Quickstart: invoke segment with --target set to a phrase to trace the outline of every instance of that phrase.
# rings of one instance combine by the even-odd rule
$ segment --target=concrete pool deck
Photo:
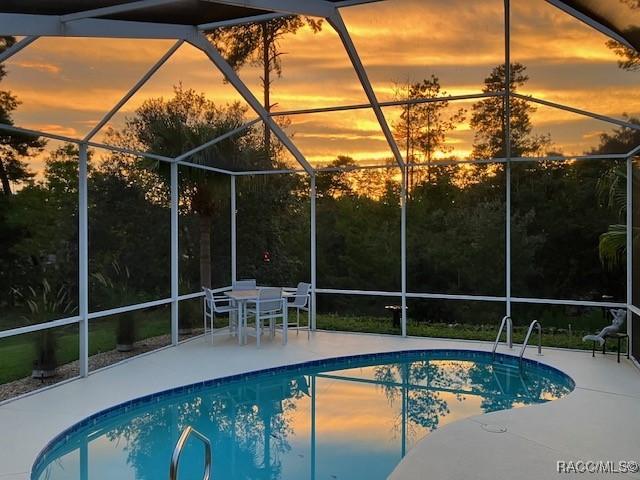
[[[486,479],[629,478],[640,480],[640,473],[628,474],[576,475],[556,473],[556,461],[640,461],[640,371],[626,358],[617,365],[615,355],[590,357],[592,352],[544,349],[544,357],[537,357],[534,347],[526,355],[562,370],[576,381],[576,389],[566,397],[557,401],[463,419],[436,430],[416,445],[391,475],[391,479]],[[70,426],[92,414],[124,401],[181,385],[258,369],[338,356],[415,349],[446,348],[490,351],[491,343],[345,333],[317,332],[308,340],[305,332],[290,334],[288,346],[266,341],[259,350],[252,344],[241,347],[227,337],[217,337],[215,346],[201,338],[135,358],[93,374],[5,404],[0,407],[0,480],[26,480],[37,455],[53,437]],[[499,425],[506,428],[506,433],[492,433],[482,428],[482,424]],[[502,344],[499,351],[508,353]]]

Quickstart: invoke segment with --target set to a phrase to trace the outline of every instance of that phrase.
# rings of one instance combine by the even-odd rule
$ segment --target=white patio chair
[[[300,312],[302,311],[307,312],[307,317],[309,322],[309,312],[310,294],[311,284],[302,282],[300,282],[297,287],[295,294],[288,296],[288,300],[287,308],[296,308],[296,320],[295,325],[297,334],[299,333],[300,325]],[[291,321],[287,326],[292,326],[294,325]],[[308,333],[311,327],[308,324]]]
[[[213,345],[214,329],[214,321],[217,314],[224,315],[228,315],[229,323],[229,335],[238,334],[238,327],[236,318],[237,308],[233,303],[229,297],[223,296],[214,296],[213,291],[210,289],[203,287],[205,293],[204,310],[205,334],[207,330],[206,325],[208,320],[210,321],[211,341]]]
[[[238,280],[233,283],[232,288],[234,290],[253,290],[257,289],[257,284],[256,279],[244,279],[242,280]]]
[[[276,329],[278,328],[277,319],[282,318],[281,326],[283,333],[283,345],[287,344],[287,329],[288,325],[287,314],[288,313],[287,302],[282,295],[282,288],[262,288],[259,293],[258,299],[248,301],[246,311],[246,322],[248,323],[249,316],[253,316],[255,321],[255,327],[256,343],[259,348],[263,326],[263,321],[269,320],[269,329],[272,339],[275,335]]]

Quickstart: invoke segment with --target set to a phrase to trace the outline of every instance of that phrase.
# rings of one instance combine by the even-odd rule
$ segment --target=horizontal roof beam
[[[93,18],[105,16],[131,12],[153,7],[169,4],[181,3],[184,0],[140,0],[133,2],[105,7],[81,11],[61,16],[60,19],[63,23],[89,18]]]
[[[205,0],[214,3],[272,12],[295,15],[305,15],[325,18],[331,16],[336,10],[336,6],[332,3],[325,0]]]
[[[186,39],[193,36],[195,28],[191,26],[145,22],[141,22],[101,19],[84,19],[67,23],[62,22],[58,16],[50,15],[41,15],[0,13],[0,31],[2,35],[17,36],[55,36],[74,37],[107,38],[156,39]]]
[[[246,24],[263,22],[286,16],[288,14],[276,13],[268,13],[264,14],[226,20],[217,21],[198,25],[197,28],[202,31],[212,30],[218,28],[234,26]],[[380,2],[386,0],[341,0],[343,1],[333,2],[332,5],[337,8]]]

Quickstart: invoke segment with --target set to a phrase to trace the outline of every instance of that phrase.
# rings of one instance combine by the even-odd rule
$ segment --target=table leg
[[[239,320],[238,318],[239,326],[239,332],[238,334],[239,344],[242,345],[245,343],[245,330],[246,332],[245,323],[244,301],[238,301],[238,312]]]

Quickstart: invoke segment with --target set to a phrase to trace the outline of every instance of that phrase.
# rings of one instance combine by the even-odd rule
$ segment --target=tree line
[[[493,295],[505,294],[505,170],[503,164],[438,165],[433,162],[449,153],[447,139],[457,123],[468,120],[474,132],[473,157],[481,160],[506,157],[503,97],[495,96],[476,101],[469,112],[450,107],[447,101],[407,104],[393,130],[408,159],[422,164],[411,169],[407,233],[409,291]],[[604,268],[598,257],[600,236],[621,220],[621,213],[606,195],[614,186],[616,161],[540,161],[512,165],[512,266],[514,295],[574,299],[624,298],[624,270],[618,261]],[[21,297],[11,294],[37,288],[44,278],[57,289],[64,288],[77,305],[77,147],[66,144],[42,154],[45,144],[39,138],[4,133],[0,136],[3,194],[0,206],[0,287],[3,310],[22,312]],[[91,152],[89,175],[89,236],[92,310],[169,296],[170,264],[169,174],[167,164],[124,154]],[[357,162],[341,155],[330,165],[344,169],[317,174],[318,287],[400,291],[400,188],[397,168],[349,171]],[[238,276],[256,278],[261,284],[290,285],[310,278],[309,243],[309,179],[305,176],[290,174],[238,178]],[[180,293],[198,291],[202,286],[227,286],[230,278],[230,181],[227,176],[180,166]],[[244,123],[246,111],[238,104],[219,105],[194,91],[177,84],[172,97],[147,99],[120,129],[108,132],[108,143],[174,157]],[[268,132],[250,128],[194,155],[189,162],[233,170],[275,169],[284,166],[283,153],[269,138]],[[300,20],[266,30],[257,27],[245,52],[234,49],[243,41],[235,29],[211,38],[229,47],[226,53],[237,67],[248,61],[262,61],[266,107],[273,73],[280,74],[276,39],[281,32],[292,32],[306,24],[317,30],[322,25]],[[530,116],[536,109],[527,101],[511,98],[511,157],[553,153],[550,135],[534,135]],[[354,313],[370,308],[373,314],[385,314],[377,303],[348,297],[320,296],[321,310]],[[408,99],[433,98],[445,94],[436,75],[398,88],[398,97]],[[599,147],[587,153],[608,153],[621,144],[630,149],[640,143],[637,131],[623,128],[602,136]],[[94,273],[122,282],[122,267],[126,267],[127,298],[114,298],[98,286]],[[500,64],[486,75],[483,91],[491,94],[505,89],[505,66]],[[453,306],[432,305],[417,303],[411,312],[418,318],[448,317]],[[8,125],[19,102],[10,92],[1,92],[0,112]],[[528,81],[524,64],[512,64],[511,88],[514,92]],[[28,166],[27,159],[39,154],[47,156],[40,180]],[[5,48],[14,40],[5,38]]]

